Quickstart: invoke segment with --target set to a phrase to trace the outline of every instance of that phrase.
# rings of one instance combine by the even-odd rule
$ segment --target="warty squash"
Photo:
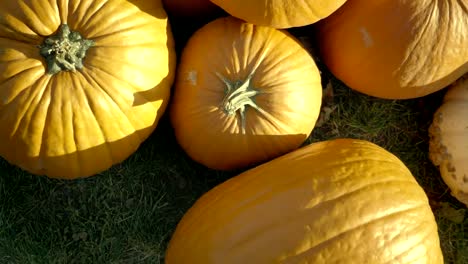
[[[179,222],[168,245],[165,258],[166,264],[224,264],[253,263],[257,264],[286,263],[312,263],[316,264],[343,263],[365,263],[370,264],[399,263],[443,264],[436,222],[425,193],[406,166],[395,156],[381,147],[367,141],[351,139],[336,139],[311,144],[247,171],[213,188],[196,201]]]
[[[449,87],[444,97],[443,103],[435,112],[433,121],[429,129],[430,142],[429,147],[429,157],[434,165],[438,166],[442,178],[451,190],[451,194],[464,204],[468,206],[468,75],[465,75]]]
[[[232,16],[237,17],[253,24],[278,28],[287,28],[298,27],[312,24],[328,16],[337,10],[347,0],[308,0],[304,1],[296,0],[210,0],[223,9]]]
[[[78,0],[44,1],[20,0],[16,1],[3,1],[0,7],[0,127],[0,155],[9,162],[35,174],[68,179],[94,175],[125,159],[135,151],[143,140],[153,131],[166,107],[174,77],[175,59],[172,37],[166,14],[159,0],[124,1],[116,0]]]
[[[178,68],[170,111],[170,117],[177,140],[186,153],[194,160],[212,169],[229,170],[242,168],[271,159],[299,147],[312,131],[320,111],[322,89],[319,71],[312,57],[297,40],[286,32],[268,27],[257,26],[232,17],[223,17],[210,22],[193,34],[184,48]]]
[[[468,1],[452,0],[420,0],[416,1],[400,0],[381,0],[377,1],[357,0],[348,0],[338,11],[316,24],[319,53],[321,58],[334,75],[349,87],[365,94],[377,97],[391,99],[407,99],[421,97],[442,89],[456,80],[468,71]]]

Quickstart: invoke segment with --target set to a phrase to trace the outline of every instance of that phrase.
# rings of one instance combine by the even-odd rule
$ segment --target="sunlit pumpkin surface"
[[[373,263],[443,263],[436,223],[425,193],[405,165],[394,155],[370,142],[350,139],[338,139],[312,144],[245,172],[217,186],[202,196],[184,216],[178,225],[169,244],[166,254],[166,264],[262,263]]]
[[[328,16],[338,9],[347,0],[259,0],[210,0],[233,16],[237,17],[251,23],[258,25],[268,26],[276,28],[287,28],[303,26],[312,24]]]
[[[400,0],[371,1],[365,0],[348,0],[343,6],[334,13],[317,24],[320,54],[324,62],[335,76],[351,88],[368,95],[384,98],[395,99],[405,99],[421,97],[442,89],[453,82],[468,71],[468,0],[420,0],[416,1]]]
[[[319,71],[312,57],[300,43],[286,32],[268,27],[256,26],[232,17],[224,17],[211,22],[196,32],[190,39],[183,51],[177,74],[170,115],[177,141],[192,159],[208,167],[216,169],[233,169],[240,168],[268,160],[299,147],[312,131],[320,111],[322,89]]]
[[[128,157],[154,129],[167,104],[175,66],[172,36],[160,1],[76,0],[38,1],[21,0],[17,1],[2,1],[0,11],[0,155],[10,162],[32,173],[64,178],[72,178],[89,176],[104,170]],[[79,49],[77,45],[87,45],[86,49]]]

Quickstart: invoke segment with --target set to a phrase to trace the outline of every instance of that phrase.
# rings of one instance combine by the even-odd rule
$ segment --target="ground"
[[[162,263],[166,246],[179,220],[196,199],[216,185],[241,171],[223,172],[208,169],[188,158],[177,144],[166,114],[155,131],[129,159],[94,177],[72,181],[57,180],[31,175],[0,159],[0,263]],[[332,76],[318,60],[322,74],[325,91],[321,120],[305,144],[317,141],[341,137],[361,138],[374,142],[398,156],[410,169],[428,196],[438,224],[442,247],[446,263],[468,263],[468,220],[465,207],[451,196],[449,190],[428,158],[428,127],[445,91],[441,91],[422,98],[410,100],[386,100],[373,98],[353,91]],[[191,29],[176,37],[179,51]],[[296,36],[307,42],[303,37],[306,29],[290,30]],[[174,30],[183,26],[174,24]]]

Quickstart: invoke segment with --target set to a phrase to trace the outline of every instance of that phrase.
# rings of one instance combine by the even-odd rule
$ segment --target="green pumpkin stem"
[[[245,129],[245,115],[246,107],[249,106],[257,110],[261,110],[255,101],[255,96],[261,92],[255,89],[254,89],[252,85],[251,80],[253,76],[251,75],[244,81],[238,81],[232,82],[228,80],[223,76],[217,73],[217,75],[223,82],[226,86],[225,91],[225,96],[222,103],[222,108],[226,114],[231,115],[238,113],[240,114],[242,129]]]
[[[86,52],[90,47],[94,45],[94,41],[85,39],[76,31],[71,31],[67,24],[62,24],[55,35],[52,35],[46,38],[42,44],[38,46],[41,55],[45,58],[47,65],[47,73],[52,75],[62,71],[74,71],[83,68],[83,58],[86,56]]]

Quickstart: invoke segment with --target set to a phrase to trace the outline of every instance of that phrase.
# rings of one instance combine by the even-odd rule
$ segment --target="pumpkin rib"
[[[75,151],[78,150],[78,145],[79,141],[77,137],[77,123],[75,117],[75,113],[72,104],[67,104],[68,106],[69,111],[70,115],[70,120],[72,120],[70,128],[71,128],[71,137],[73,140],[73,146],[75,146],[75,150],[74,155],[75,166],[73,166],[76,170],[78,174],[82,174],[83,170],[80,164],[83,164],[84,160],[80,151]]]
[[[97,92],[101,93],[107,97],[108,99],[109,97],[109,102],[113,103],[113,104],[126,119],[129,123],[131,123],[123,108],[122,107],[121,103],[117,100],[116,96],[109,92],[108,88],[99,81],[94,77],[86,70],[81,72],[83,78],[90,83],[92,83],[95,85],[91,85],[92,89],[94,89],[96,93]],[[129,84],[130,88],[131,87],[133,86]],[[81,90],[85,90],[87,89],[83,89]]]
[[[434,232],[430,230],[424,229],[426,231],[425,235],[422,235],[420,239],[414,243],[413,242],[413,246],[416,246],[422,244],[432,235],[434,234]],[[393,260],[390,260],[386,263],[391,264],[393,264],[395,260],[395,259],[399,258],[404,255],[408,253],[409,251],[413,249],[414,248],[408,247],[406,249],[401,252],[397,255],[393,256]],[[422,259],[421,256],[417,256],[415,257],[417,258],[408,260],[407,263],[413,263],[413,261],[419,261]],[[421,229],[421,227],[420,226],[416,226],[412,229],[408,230],[408,233],[411,233],[413,231]],[[389,241],[392,242],[395,238]]]
[[[85,102],[87,103],[87,106],[91,113],[95,124],[99,127],[98,131],[104,140],[104,144],[108,147],[105,148],[112,163],[115,163],[114,158],[112,154],[110,146],[110,142],[107,134],[104,132],[105,130],[102,125],[97,118],[95,106],[94,108],[90,103],[93,99],[92,100],[93,97],[87,93],[86,89],[81,89],[85,98],[86,98]],[[79,81],[79,85],[82,85],[81,81],[80,83]]]
[[[86,7],[81,7],[87,11],[85,13],[84,11],[84,16],[80,16],[80,21],[79,19],[80,24],[75,25],[80,28],[84,29],[87,27],[84,25],[97,24],[91,20],[95,19],[100,20],[98,21],[103,21],[102,17],[106,17],[105,15],[101,15],[102,10],[106,10],[108,9],[103,9],[106,5],[108,6],[110,1],[112,0],[108,0],[104,1],[89,1],[91,4],[85,8]],[[119,10],[112,6],[113,11],[117,11],[112,15],[115,15]],[[84,1],[80,1],[79,6],[83,6]],[[94,6],[92,10],[89,6]],[[120,21],[116,19],[115,21]]]
[[[22,7],[31,12],[24,13],[28,17],[35,17],[35,20],[43,24],[38,27],[46,27],[52,33],[54,29],[49,26],[53,24],[58,24],[60,19],[58,16],[58,5],[51,4],[58,1],[43,1],[39,2],[35,1],[30,1],[26,4],[24,0],[21,0],[18,2],[23,3]],[[38,15],[39,11],[47,10],[40,16]],[[44,22],[44,18],[50,19],[50,21]],[[31,5],[33,6],[31,9],[27,7]],[[37,33],[38,32],[31,27],[30,28]],[[58,20],[55,19],[58,18]]]
[[[154,23],[149,20],[145,19],[141,11],[136,8],[134,9],[126,7],[127,8],[111,8],[114,10],[112,11],[106,9],[107,14],[97,14],[97,19],[95,16],[91,17],[87,23],[83,23],[83,25],[79,25],[80,29],[89,34],[89,38],[100,38],[98,37],[114,34],[120,34],[126,31],[132,31],[137,28],[141,28],[144,26],[150,27]],[[116,23],[113,21],[118,21],[122,25],[117,31],[114,25]],[[103,17],[112,16],[113,20],[104,21],[99,16]],[[99,25],[99,27],[93,28],[88,28],[87,25]],[[126,23],[130,23],[131,25],[123,26]],[[98,12],[103,10],[97,10]]]
[[[106,89],[102,87],[98,82],[97,84],[93,77],[88,74],[82,74],[82,77],[89,83],[93,83],[99,87],[95,87],[94,85],[89,86],[97,92],[102,93],[109,99],[105,101],[107,105],[115,105],[113,113],[116,113],[115,110],[118,110],[118,115],[125,120],[128,124],[132,126],[132,131],[137,132],[132,122],[118,103],[114,100],[112,96],[110,96]],[[88,102],[94,102],[92,94],[90,96],[88,89],[82,89],[87,99],[88,104],[89,108],[92,112],[95,119],[100,128],[100,130],[103,134],[103,137],[107,143],[114,140],[106,134],[110,132],[113,133],[117,131],[108,131],[102,127],[101,122],[96,118],[99,116],[96,112],[95,107]],[[112,159],[113,163],[115,161]],[[86,78],[89,77],[90,79]],[[99,97],[102,98],[102,96]]]
[[[301,256],[305,256],[310,255],[311,252],[315,251],[319,251],[328,244],[333,244],[337,240],[348,234],[359,231],[359,229],[365,229],[369,225],[373,224],[380,221],[384,221],[388,217],[393,217],[402,213],[406,213],[412,210],[416,210],[425,206],[421,205],[419,206],[413,207],[400,211],[394,212],[385,216],[373,219],[369,221],[349,228],[341,232],[336,234],[331,237],[324,237],[324,241],[314,245],[304,251],[290,257],[301,258]],[[418,229],[421,226],[415,226],[411,231]],[[414,248],[409,247],[405,250],[411,250]],[[420,240],[423,241],[427,236]],[[409,233],[411,232],[406,232]]]
[[[99,55],[99,56],[94,53],[92,53],[85,58],[86,67],[90,67],[99,68],[99,70],[104,71],[114,78],[119,78],[123,77],[118,74],[109,72],[108,70],[106,71],[103,66],[111,65],[111,63],[117,63],[120,65],[120,69],[127,67],[133,69],[138,69],[141,73],[141,71],[150,72],[154,72],[154,68],[149,65],[144,65],[132,63],[131,61],[123,59],[114,58],[107,58],[103,56]],[[131,84],[127,81],[134,81],[133,79],[129,79],[124,82]],[[161,75],[161,80],[163,77]],[[134,84],[133,86],[137,87]],[[158,83],[154,83],[155,85]],[[105,47],[108,48],[110,47]]]
[[[120,76],[112,74],[105,70],[99,67],[93,66],[88,65],[87,68],[95,72],[99,71],[111,78],[114,78],[120,82],[124,83],[130,87],[132,88],[130,92],[134,95],[133,96],[135,100],[136,93],[148,91],[131,83],[127,82],[123,79],[121,78],[117,78]],[[106,93],[119,107],[122,113],[125,113],[120,105],[120,104],[114,95],[110,95],[113,93],[109,93],[106,87],[108,86],[106,86],[100,85],[101,88],[106,91]],[[139,98],[143,99],[147,103],[151,103],[152,106],[155,111],[159,109],[153,104],[151,100],[150,100],[144,96],[140,96]],[[136,129],[135,125],[133,122],[129,122],[133,124],[135,131]],[[155,89],[154,87],[150,89]]]
[[[44,23],[43,24],[43,20],[37,15],[38,11],[34,10],[27,4],[23,0],[19,0],[18,3],[19,4],[21,8],[21,12],[29,19],[23,22],[24,25],[31,31],[37,34],[38,35],[43,35],[39,32],[43,31],[38,29],[48,29],[48,31],[52,31],[52,32],[56,29],[50,28],[50,24]],[[39,23],[40,24],[35,24],[35,23]],[[49,17],[53,17],[55,16],[51,16]]]
[[[296,55],[304,52],[305,51],[298,48],[294,48],[292,47],[288,49],[288,53],[284,53],[280,55],[282,56],[280,57],[275,54],[274,59],[275,60],[272,59],[266,63],[263,63],[261,66],[266,69],[262,70],[265,72],[269,72],[272,69],[276,68],[281,64],[288,60],[290,57],[294,57]],[[286,40],[286,36],[283,36],[283,41]],[[303,46],[299,42],[295,42],[298,43],[302,48]],[[281,45],[281,41],[276,45]],[[295,69],[291,68],[287,70]]]
[[[52,108],[51,105],[53,100],[54,100],[52,88],[51,86],[55,79],[51,77],[47,78],[47,82],[42,90],[41,97],[38,101],[41,105],[47,109],[44,115],[43,126],[41,130],[41,142],[47,142],[47,131],[45,128],[50,122]],[[37,155],[39,157],[43,157],[48,149],[45,148],[48,147],[44,144],[40,144],[39,149]],[[43,108],[36,107],[34,112],[42,112]],[[34,123],[28,121],[27,125],[31,125]],[[34,109],[30,106],[27,106],[26,109]],[[44,101],[48,103],[46,105]]]
[[[257,228],[255,233],[249,233],[249,236],[246,236],[243,241],[240,241],[231,245],[232,248],[239,248],[246,240],[253,243],[255,237],[261,237],[261,234],[265,234],[269,231],[274,230],[281,227],[285,222],[292,226],[298,226],[295,220],[303,221],[305,219],[311,219],[315,218],[311,216],[310,217],[306,216],[308,213],[315,216],[317,207],[314,206],[291,216],[280,219],[281,221],[277,223],[272,222],[267,225],[262,225],[261,228]],[[384,221],[387,217],[392,217],[425,207],[424,203],[412,206],[411,207],[396,211],[379,216],[368,221],[357,224],[330,236],[323,236],[323,241],[309,246],[314,250],[320,250],[321,247],[329,243],[333,243],[334,240],[348,233],[357,231],[357,229],[364,228],[368,225],[380,221]],[[352,196],[359,190],[356,190],[331,200],[321,201],[320,200],[317,206],[329,208],[332,202],[332,206],[338,204],[338,200],[347,200],[347,196]],[[243,207],[240,207],[235,209],[242,211]],[[369,187],[374,184],[369,185],[364,187]],[[293,255],[295,256],[300,256],[301,254]],[[389,183],[382,182],[382,184],[387,184]],[[256,196],[255,199],[261,198]],[[309,252],[308,248],[305,252]],[[287,189],[289,187],[283,186]]]
[[[137,29],[142,29],[146,27],[150,28],[153,26],[151,22],[152,21],[143,21],[137,24],[133,22],[131,26],[130,26],[116,30],[104,29],[105,33],[97,34],[92,35],[92,39],[96,41],[96,43],[100,43],[97,41],[100,40],[118,35],[129,32],[133,32]],[[167,39],[161,38],[152,38],[152,42],[147,42],[139,44],[133,43],[135,42],[130,43],[122,42],[112,43],[116,46],[114,47],[137,46],[152,45],[157,44],[166,43]],[[101,46],[111,47],[113,47],[106,44]],[[134,40],[136,39],[131,39]]]
[[[35,84],[42,76],[42,74],[37,74],[40,75],[37,79],[32,81],[30,85],[26,87],[23,87],[19,92],[15,92],[15,95],[10,97],[9,98],[8,102],[7,103],[5,99],[2,103],[1,106],[5,106],[7,105],[13,100],[22,92],[27,89],[35,85]],[[26,74],[31,71],[32,71],[37,68],[39,68],[41,70],[43,69],[43,65],[42,64],[24,70],[20,72],[16,73],[16,75],[21,74],[19,75]],[[2,86],[5,85],[9,82],[14,82],[14,79],[18,77],[13,75],[0,82],[1,87]],[[11,90],[18,90],[18,88],[16,87],[11,87]]]
[[[111,0],[101,1],[95,1],[84,0],[77,2],[76,7],[75,5],[71,11],[69,5],[68,14],[69,22],[72,23],[76,30],[80,29],[82,30],[86,30],[88,25],[92,25],[97,23],[90,20],[95,17],[95,14],[101,11],[101,9],[107,6],[106,9],[112,9],[117,14],[118,12],[115,7],[115,5],[108,5]],[[103,23],[108,22],[108,19],[99,19]],[[102,14],[101,13],[101,17],[109,17],[108,15]],[[75,17],[80,17],[80,19],[75,19]],[[119,21],[118,19],[114,21]]]
[[[431,20],[436,9],[436,4],[432,3],[431,4],[432,8],[432,12],[430,12],[432,15],[428,17],[424,20],[426,22],[421,26],[419,26],[423,29],[416,35],[416,37],[413,44],[412,42],[412,48],[409,48],[410,51],[407,52],[405,57],[402,61],[399,70],[406,67],[406,65],[410,63],[412,54],[421,46],[425,46],[422,43],[425,35],[428,30],[432,20]],[[419,60],[423,61],[423,63],[416,65],[419,67],[413,71],[413,76],[408,79],[404,85],[407,85],[411,83],[417,78],[418,74],[421,69],[425,69],[428,67],[427,64],[429,62],[429,56],[424,56],[423,58],[419,58]]]
[[[313,206],[308,207],[304,207],[306,210],[301,211],[293,216],[286,218],[282,218],[280,223],[270,223],[269,225],[265,225],[262,229],[258,229],[258,233],[251,235],[255,237],[260,233],[262,233],[261,230],[272,230],[276,228],[281,227],[281,223],[288,222],[290,224],[294,223],[294,219],[298,217],[303,217],[307,212],[314,213],[318,206],[327,206],[331,204],[340,204],[340,200],[346,201],[349,197],[360,193],[365,189],[381,185],[387,186],[391,183],[399,184],[406,183],[410,186],[414,186],[416,182],[410,181],[389,179],[391,180],[388,180],[373,182],[369,184],[357,187],[330,199],[317,200]],[[250,202],[244,203],[230,209],[234,212],[241,211],[252,206],[260,200],[266,200],[278,191],[274,188],[269,189],[269,190],[250,197]],[[288,189],[293,189],[301,179],[299,177],[296,181],[288,182],[285,184],[281,185],[281,188]],[[238,190],[232,193],[233,190],[225,190],[235,196],[239,193],[242,193],[243,189],[233,185],[233,189]],[[407,210],[416,209],[424,205],[423,201],[421,204],[415,205],[407,209]],[[349,181],[348,176],[344,174],[345,181]],[[340,182],[332,182],[336,185],[341,186]],[[214,205],[218,199],[211,199]],[[257,184],[254,180],[250,184]],[[210,204],[204,204],[209,208]],[[330,190],[325,190],[324,193],[328,192]],[[197,226],[194,222],[194,228]],[[323,170],[327,170],[327,168],[323,168]],[[324,184],[319,182],[316,184]],[[363,225],[362,223],[357,226]],[[386,171],[380,171],[383,173]],[[387,217],[384,216],[380,218]],[[400,212],[407,211],[406,210]]]
[[[330,199],[323,199],[316,202],[318,203],[311,207],[306,207],[308,210],[313,209],[317,206],[321,205],[322,204],[334,204],[336,201],[345,199],[346,201],[346,197],[358,194],[366,189],[377,186],[382,185],[390,185],[390,183],[407,183],[409,187],[410,186],[414,185],[415,183],[410,181],[400,180],[390,179],[392,180],[379,181],[373,182],[369,184],[365,185],[359,186],[353,189],[348,186],[349,189],[344,193],[338,195]],[[345,174],[344,177],[347,178],[352,172],[348,173],[350,174]],[[335,182],[337,181],[335,181],[331,183],[337,184],[341,183],[341,181]],[[387,171],[391,171],[390,169]],[[346,181],[348,180],[343,180]]]
[[[354,189],[350,189],[345,193],[339,194],[329,199],[325,199],[317,200],[316,204],[309,207],[304,207],[308,209],[306,210],[311,210],[320,205],[324,203],[331,204],[338,200],[347,198],[343,196],[353,195],[360,192],[365,189],[375,186],[388,184],[393,182],[400,183],[405,183],[413,185],[415,184],[414,182],[405,180],[401,180],[389,179],[390,180],[379,181],[373,182],[366,185],[358,186]],[[262,200],[272,195],[276,190],[271,188],[269,192],[262,192],[261,195],[256,195],[253,200],[253,197],[250,203],[242,203],[242,207],[236,207],[236,210],[244,208],[251,207],[253,202],[254,203],[258,202],[255,199],[261,200]],[[290,181],[286,183],[282,184],[282,188],[289,189],[289,187],[293,187],[298,185],[298,182],[302,181],[302,179],[298,178],[294,181]],[[344,181],[335,181],[331,182],[336,185],[340,185],[343,182],[349,181],[348,176],[353,172],[349,172],[349,174],[343,174]],[[319,177],[317,184],[324,184],[320,181]],[[238,193],[242,192],[242,188],[238,188]],[[257,184],[254,180],[251,184]],[[329,168],[324,168],[325,170]],[[319,171],[315,173],[320,173]]]
[[[138,88],[137,86],[129,82],[123,78],[120,77],[123,77],[112,73],[108,71],[104,68],[100,67],[95,63],[91,62],[90,61],[88,65],[86,65],[86,68],[90,68],[90,70],[97,71],[99,71],[103,73],[112,78],[114,78],[120,82],[124,83],[130,87],[131,87],[138,91],[143,91],[141,90],[137,90]],[[93,59],[95,59],[94,57]]]
[[[1,108],[5,107],[6,108],[11,106],[18,102],[14,101],[24,95],[24,93],[29,92],[32,88],[41,78],[43,74],[39,74],[37,75],[42,75],[40,76],[38,76],[37,80],[33,80],[31,83],[24,86],[20,88],[16,87],[9,87],[10,89],[6,89],[2,91],[0,91],[0,96],[4,97],[5,99],[0,102],[0,114],[1,112]],[[14,82],[14,78],[8,78],[8,80],[4,82],[1,83],[0,86],[9,85],[8,83],[10,83]],[[30,69],[25,71],[25,75],[27,72],[32,71],[32,69]],[[4,91],[5,95],[2,93]]]
[[[25,120],[29,110],[38,95],[40,97],[38,101],[37,105],[42,105],[42,100],[45,92],[52,78],[45,76],[39,79],[41,82],[40,86],[36,83],[33,84],[34,87],[30,87],[30,89],[24,89],[21,93],[29,93],[25,95],[28,98],[26,103],[21,105],[17,107],[18,110],[22,108],[23,112],[16,112],[16,122],[13,126],[12,132],[10,133],[10,137],[14,137],[14,135],[18,135],[18,131],[24,122],[30,122]],[[18,94],[14,99],[20,100],[23,95]]]
[[[458,4],[462,7],[465,13],[468,13],[468,3],[466,1],[462,0],[457,0]]]

